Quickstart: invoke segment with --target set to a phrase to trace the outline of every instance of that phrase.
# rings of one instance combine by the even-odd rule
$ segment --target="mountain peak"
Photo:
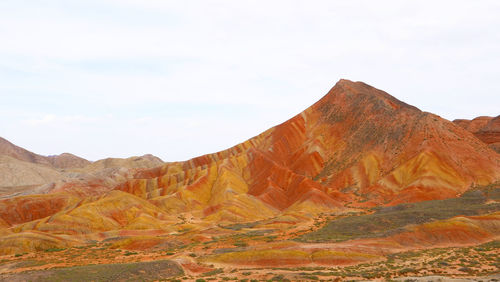
[[[422,113],[418,108],[407,104],[401,101],[387,93],[363,82],[355,82],[345,79],[340,79],[325,96],[311,107],[311,111],[319,111],[322,115],[324,120],[328,122],[335,122],[347,120],[363,120],[375,118],[381,119],[392,119],[396,111],[404,111],[411,115]]]
[[[350,102],[355,104],[355,106],[363,106],[363,103],[375,103],[382,107],[386,107],[388,109],[398,109],[403,108],[415,110],[419,112],[421,111],[417,108],[399,100],[386,92],[360,81],[353,81],[345,79],[340,79],[328,93],[325,97],[334,96],[340,96],[345,98],[345,102]]]
[[[8,156],[23,161],[34,163],[42,164],[50,166],[50,162],[43,156],[36,154],[18,146],[12,143],[6,139],[0,137],[0,154]]]

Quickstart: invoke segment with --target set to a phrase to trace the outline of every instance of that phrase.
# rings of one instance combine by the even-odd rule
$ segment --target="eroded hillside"
[[[417,252],[419,259],[428,260],[425,250],[453,248],[468,250],[479,244],[490,244],[487,251],[476,250],[489,264],[489,255],[498,258],[498,244],[500,229],[499,205],[500,155],[464,127],[418,109],[364,83],[341,80],[319,101],[295,117],[227,150],[181,162],[164,163],[151,156],[123,160],[109,159],[93,163],[74,171],[78,177],[39,187],[29,193],[0,200],[0,253],[5,262],[0,265],[0,273],[68,266],[67,271],[81,271],[78,267],[90,264],[130,263],[140,261],[171,260],[182,268],[186,279],[203,276],[221,279],[233,273],[239,277],[271,279],[275,276],[292,280],[316,276],[314,270],[350,278],[396,277],[410,273],[421,275],[490,275],[498,272],[498,263],[468,267],[468,271],[452,270],[457,261],[450,258],[446,265],[437,263],[426,269],[423,264],[405,273],[406,263],[394,264],[394,259],[404,252]],[[361,264],[367,273],[356,272],[348,267]],[[19,261],[29,258],[34,265],[23,266]]]

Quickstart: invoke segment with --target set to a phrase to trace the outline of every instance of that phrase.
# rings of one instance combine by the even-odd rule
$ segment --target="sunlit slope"
[[[232,211],[222,209],[226,217],[245,218],[248,208],[254,207],[253,216],[258,217],[299,207],[304,211],[314,210],[318,207],[331,210],[352,203],[367,205],[391,204],[454,197],[468,189],[472,185],[485,185],[500,180],[500,156],[465,130],[435,115],[423,112],[398,100],[386,93],[360,82],[340,80],[325,97],[297,116],[243,143],[224,151],[196,158],[185,162],[169,163],[163,166],[136,174],[134,178],[121,185],[119,189],[170,207],[176,211],[199,210],[201,215],[207,216],[219,212],[224,205],[233,207]],[[262,202],[269,208],[262,208],[256,199]]]

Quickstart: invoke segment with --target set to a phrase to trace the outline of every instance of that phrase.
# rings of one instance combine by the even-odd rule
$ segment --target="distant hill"
[[[47,192],[58,187],[88,187],[93,185],[97,182],[107,190],[118,183],[114,182],[127,174],[129,169],[142,169],[151,168],[162,165],[163,161],[159,158],[152,155],[145,155],[141,157],[132,157],[123,159],[119,158],[109,158],[92,162],[69,153],[65,153],[58,155],[48,156],[44,156],[34,153],[16,145],[3,138],[0,137],[0,198],[3,197],[44,192]]]
[[[15,145],[10,142],[4,138],[0,137],[0,155],[5,155],[22,161],[50,166],[56,168],[80,168],[90,164],[90,161],[84,159],[80,157],[73,155],[69,153],[64,153],[59,155],[49,156],[42,156]]]
[[[86,171],[95,171],[110,168],[124,167],[127,168],[153,168],[161,165],[165,163],[159,158],[150,154],[147,154],[142,156],[137,156],[126,158],[108,158],[99,160],[87,165],[84,169]]]
[[[500,116],[494,117],[480,116],[472,120],[462,119],[457,119],[453,121],[453,122],[467,130],[472,133],[478,138],[482,141],[489,145],[489,147],[496,151],[496,152],[500,153]]]
[[[53,168],[48,166],[20,160],[4,155],[0,155],[0,196],[3,194],[11,194],[13,193],[31,189],[37,186],[56,181],[62,178],[62,174]]]

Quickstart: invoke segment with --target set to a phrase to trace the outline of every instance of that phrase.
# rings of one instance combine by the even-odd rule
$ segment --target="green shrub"
[[[464,267],[457,269],[462,272],[470,273],[473,272],[473,269],[472,269],[468,267]]]
[[[483,192],[479,190],[465,193],[461,197],[441,200],[433,200],[387,207],[380,207],[375,209],[375,213],[366,215],[344,217],[329,222],[324,226],[316,231],[307,233],[297,238],[298,241],[313,242],[338,241],[343,241],[356,238],[377,237],[382,237],[400,232],[403,227],[410,224],[422,224],[430,221],[447,219],[459,215],[469,216],[493,212],[500,210],[500,203],[486,204],[487,198]],[[485,249],[495,247],[499,248],[500,242],[494,241],[480,246]]]
[[[201,274],[203,275],[201,276],[211,276],[219,274],[224,272],[223,269],[219,268],[214,270]]]
[[[401,269],[398,273],[400,275],[405,275],[409,273],[416,273],[417,271],[413,268],[405,268]]]
[[[247,247],[248,245],[248,243],[242,241],[238,241],[233,244],[237,247]]]
[[[45,252],[57,252],[65,250],[65,248],[48,248],[50,249],[46,249]]]

